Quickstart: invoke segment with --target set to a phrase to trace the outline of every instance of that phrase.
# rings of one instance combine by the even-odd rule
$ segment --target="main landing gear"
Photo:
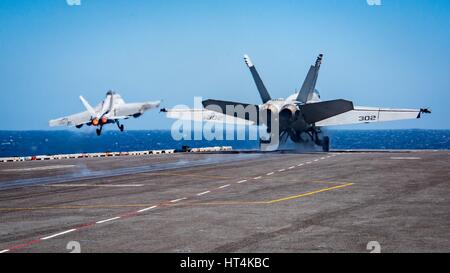
[[[330,146],[330,140],[328,136],[323,136],[322,132],[321,132],[320,128],[311,128],[310,132],[308,132],[315,144],[322,147],[322,151],[325,152],[329,152]]]
[[[123,132],[124,130],[124,125],[119,123],[118,119],[117,121],[116,119],[116,123],[120,131]]]
[[[123,132],[124,130],[125,129],[123,124],[120,124],[118,120],[115,121],[115,122],[117,125],[120,131]],[[102,131],[103,125],[100,125],[96,130],[97,137],[98,136],[100,136]]]
[[[102,127],[104,126],[100,126],[100,128],[97,128],[96,131],[97,136],[100,136],[102,131]]]
[[[322,142],[322,146],[321,144],[323,152],[329,152],[330,144],[330,140],[328,136],[324,136],[321,142]]]

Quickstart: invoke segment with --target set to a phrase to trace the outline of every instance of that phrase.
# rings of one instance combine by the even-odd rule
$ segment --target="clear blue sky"
[[[325,57],[317,85],[323,99],[343,98],[352,100],[356,105],[412,108],[431,107],[434,113],[419,120],[346,127],[363,129],[382,128],[450,128],[450,0],[382,0],[382,6],[368,6],[366,0],[252,1],[217,1],[81,0],[81,6],[68,6],[65,0],[0,0],[0,130],[48,129],[47,120],[80,111],[84,108],[77,98],[81,94],[93,104],[99,103],[108,89],[118,90],[127,102],[163,99],[163,108],[180,104],[193,105],[193,96],[256,103],[261,102],[249,72],[243,63],[242,54],[250,54],[273,97],[286,97],[300,86],[310,65],[319,53],[324,53]],[[169,129],[172,122],[156,111],[151,111],[141,118],[125,122],[128,129]]]

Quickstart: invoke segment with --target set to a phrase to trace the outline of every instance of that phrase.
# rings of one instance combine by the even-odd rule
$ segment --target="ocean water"
[[[176,141],[172,139],[170,131],[160,130],[150,131],[106,131],[99,137],[94,133],[71,131],[0,131],[0,157],[43,155],[74,153],[103,152],[112,151],[116,152],[161,149],[181,149],[182,145],[186,145],[190,147],[231,146],[235,149],[258,149],[258,141],[216,141],[208,141],[204,140],[198,141]],[[450,149],[450,130],[415,130],[327,130],[331,140],[331,149]]]

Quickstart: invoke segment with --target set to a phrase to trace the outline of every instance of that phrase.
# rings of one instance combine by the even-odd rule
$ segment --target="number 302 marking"
[[[358,121],[375,121],[377,119],[375,115],[369,115],[367,116],[360,116],[358,117]]]

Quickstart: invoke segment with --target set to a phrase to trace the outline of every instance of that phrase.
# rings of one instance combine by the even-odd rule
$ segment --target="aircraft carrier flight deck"
[[[70,252],[70,242],[78,243],[82,252],[350,252],[369,252],[367,246],[370,241],[378,241],[382,252],[450,252],[450,151],[339,152],[295,154],[289,153],[181,153],[155,155],[14,162],[0,163],[0,252],[22,253],[31,252]]]

